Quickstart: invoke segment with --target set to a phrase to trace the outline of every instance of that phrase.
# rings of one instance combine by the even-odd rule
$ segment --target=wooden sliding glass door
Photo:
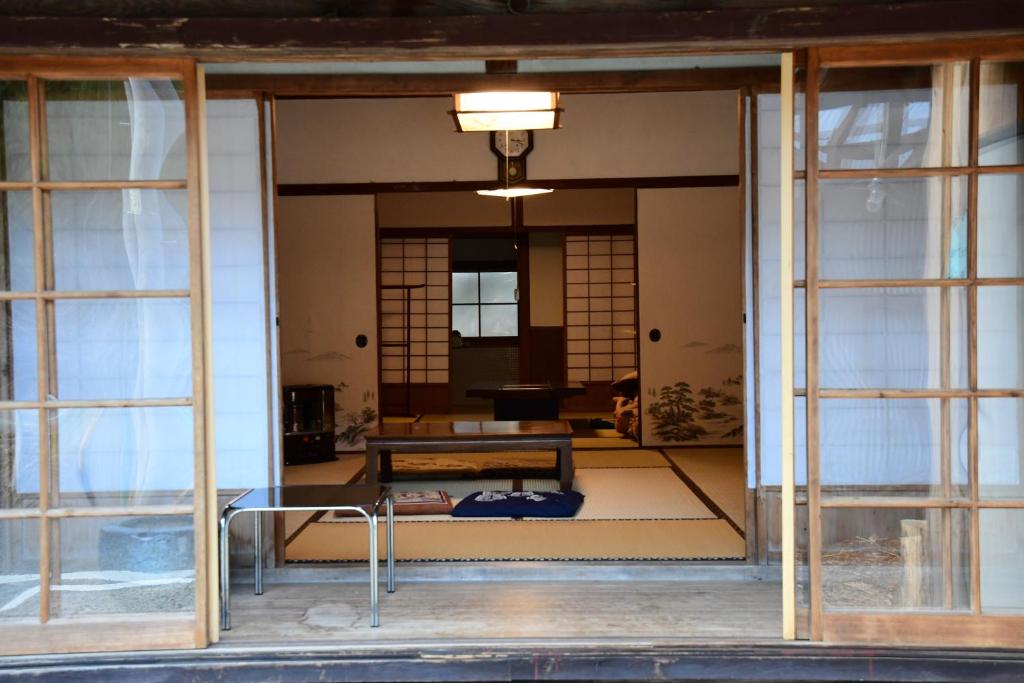
[[[806,232],[806,276],[793,284],[804,291],[806,304],[806,385],[794,391],[806,395],[809,634],[815,640],[909,644],[1024,646],[1024,581],[1019,569],[1024,556],[1024,260],[1024,61],[1010,50],[976,43],[961,47],[809,50],[806,63],[806,175]]]
[[[207,642],[206,487],[200,244],[199,97],[192,60],[68,60],[41,58],[0,60],[0,383],[0,644],[1,654],[205,646]]]

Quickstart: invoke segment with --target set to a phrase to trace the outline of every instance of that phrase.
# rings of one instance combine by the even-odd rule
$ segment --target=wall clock
[[[533,148],[533,136],[531,130],[522,130],[518,131],[492,131],[490,145],[492,152],[498,157],[498,180],[501,184],[512,185],[522,181],[526,178],[526,157]]]

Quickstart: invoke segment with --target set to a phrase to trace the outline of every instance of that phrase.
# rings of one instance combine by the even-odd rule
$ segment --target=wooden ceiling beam
[[[207,76],[207,92],[210,97],[235,97],[258,90],[284,98],[355,97],[404,97],[447,96],[454,92],[467,92],[487,90],[555,90],[564,94],[583,93],[656,92],[715,90],[729,90],[747,86],[777,88],[779,77],[778,67],[747,68],[697,69],[670,71],[555,73],[436,74],[424,75],[225,75],[211,74]]]
[[[960,0],[819,4],[803,0],[803,6],[771,7],[744,7],[675,11],[446,16],[432,17],[276,17],[114,18],[95,16],[0,16],[0,35],[4,36],[2,50],[14,52],[60,50],[67,53],[110,52],[153,54],[189,54],[206,58],[245,59],[303,57],[366,59],[439,59],[454,58],[515,59],[546,56],[599,56],[685,53],[696,51],[771,49],[865,41],[905,42],[908,38],[1019,36],[1024,33],[1024,16],[1018,0]]]

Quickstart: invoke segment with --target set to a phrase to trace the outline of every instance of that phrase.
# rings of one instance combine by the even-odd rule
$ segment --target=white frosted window
[[[479,308],[475,305],[453,305],[452,310],[452,330],[459,332],[462,337],[480,337]]]
[[[452,273],[452,300],[453,304],[470,304],[479,302],[478,273]]]
[[[0,256],[0,288],[9,291],[23,291],[35,289],[34,245],[32,195],[30,191],[9,191],[0,193],[0,222],[4,227],[6,235],[5,253]]]
[[[1024,575],[1020,570],[1020,561],[1024,554],[1024,509],[983,509],[979,511],[980,523],[981,604],[983,611],[1000,612],[1024,612]]]
[[[58,489],[54,494],[62,506],[97,507],[143,504],[175,504],[191,502],[193,485],[193,454],[194,444],[192,412],[190,407],[155,407],[151,408],[109,408],[56,410],[57,433]]]
[[[26,81],[0,81],[0,125],[0,156],[4,160],[0,167],[0,181],[28,181],[31,176],[28,126],[28,94]]]
[[[189,289],[188,199],[187,190],[152,190],[127,189],[112,191],[80,191],[51,193],[55,282],[58,290],[130,290]]]
[[[516,300],[517,272],[485,272],[480,274],[480,303],[514,303]]]
[[[184,179],[186,175],[186,151],[184,101],[181,83],[166,79],[133,78],[123,81],[46,81],[46,112],[49,177],[54,180],[127,180]]]
[[[255,100],[218,100],[207,101],[208,150],[212,277],[214,401],[217,469],[217,485],[222,488],[241,488],[267,485],[267,455],[269,445],[267,344],[262,205],[258,110]]]
[[[518,308],[514,305],[481,306],[481,316],[480,330],[481,336],[518,336]]]
[[[63,399],[131,399],[188,397],[192,395],[192,370],[190,303],[187,299],[136,299],[60,300],[55,303],[57,374],[57,397]]]

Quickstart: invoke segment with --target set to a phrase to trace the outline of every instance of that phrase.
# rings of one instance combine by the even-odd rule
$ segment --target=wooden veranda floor
[[[263,596],[253,596],[251,585],[239,584],[232,594],[232,629],[223,633],[223,644],[289,643],[412,644],[492,641],[534,643],[619,639],[654,642],[689,640],[717,641],[738,639],[747,642],[779,641],[781,634],[781,588],[771,581],[614,581],[436,581],[399,583],[397,592],[389,596],[381,589],[380,628],[369,628],[368,589],[364,583],[267,583]]]

